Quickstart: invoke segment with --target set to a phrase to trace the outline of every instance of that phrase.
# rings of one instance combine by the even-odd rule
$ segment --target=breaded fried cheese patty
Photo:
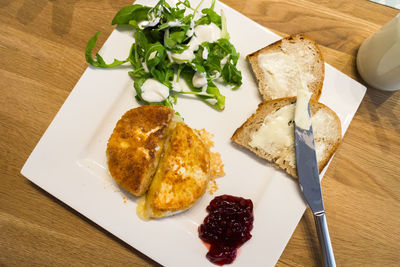
[[[142,199],[138,205],[137,212],[140,217],[146,219],[164,217],[189,208],[205,193],[210,177],[210,152],[208,148],[204,143],[199,135],[183,122],[178,122],[175,127],[170,136],[166,142],[164,152],[148,192]]]
[[[125,113],[117,123],[115,128],[108,142],[106,154],[110,173],[117,183],[134,195],[139,196],[143,195],[148,189],[158,165],[164,144],[166,139],[174,125],[173,119],[174,115],[174,111],[167,107],[156,105],[148,105],[132,109]]]

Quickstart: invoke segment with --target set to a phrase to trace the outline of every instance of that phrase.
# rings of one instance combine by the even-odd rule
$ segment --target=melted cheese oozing
[[[143,84],[141,88],[142,90],[142,97],[145,101],[153,103],[154,102],[161,102],[165,100],[169,95],[169,88],[155,79],[147,79]]]
[[[150,219],[146,212],[146,195],[144,195],[139,198],[136,210],[136,212],[139,218],[146,221]]]
[[[201,139],[204,145],[210,154],[209,187],[210,193],[217,191],[218,187],[214,180],[214,179],[225,175],[223,162],[219,153],[210,150],[214,145],[212,139],[214,135],[203,129],[194,131]],[[164,210],[152,210],[152,204],[148,202],[147,196],[148,192],[145,195],[140,197],[136,208],[136,212],[139,218],[146,221],[151,220],[154,214],[160,217],[168,216],[182,212],[183,210],[172,211]],[[186,188],[174,189],[172,184],[165,181],[152,181],[161,183],[159,193],[157,196],[162,203],[168,203],[173,202],[177,194],[173,190],[181,190],[178,195],[185,196],[186,199],[194,199],[193,192],[192,192]],[[193,179],[190,177],[202,177],[205,173],[199,169],[188,169],[184,167],[185,163],[181,157],[170,158],[172,163],[170,167],[173,171],[184,180],[187,179]],[[204,184],[204,179],[197,179],[193,181],[200,187]]]
[[[250,147],[259,148],[268,151],[272,154],[277,152],[281,149],[285,147],[294,146],[294,130],[292,121],[294,117],[295,105],[291,104],[283,107],[282,108],[266,117],[263,123],[258,130],[254,132],[249,143]]]

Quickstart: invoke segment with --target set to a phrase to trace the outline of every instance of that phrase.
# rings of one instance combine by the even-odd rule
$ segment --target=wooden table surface
[[[110,25],[113,16],[122,6],[129,5],[133,0],[23,0],[1,0],[0,5],[1,14],[0,41],[1,69],[0,126],[0,265],[10,266],[55,265],[111,265],[152,266],[158,264],[82,216],[30,182],[20,174],[22,166],[87,66],[83,53],[88,40],[96,31],[102,31],[99,41],[101,46],[113,29]],[[386,92],[369,88],[322,182],[325,202],[334,252],[339,266],[399,266],[400,255],[400,92]],[[264,26],[282,35],[302,32],[316,40],[320,45],[327,62],[354,79],[362,82],[355,69],[355,55],[362,41],[395,16],[400,11],[364,0],[338,0],[334,1],[318,0],[222,0],[228,5]],[[311,211],[307,210],[278,262],[277,266],[322,266],[321,257]]]

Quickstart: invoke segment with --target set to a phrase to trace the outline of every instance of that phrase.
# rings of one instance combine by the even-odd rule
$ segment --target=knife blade
[[[328,229],[323,201],[322,193],[319,176],[319,171],[315,149],[315,145],[312,125],[310,122],[309,129],[304,129],[297,126],[295,121],[294,133],[295,131],[295,138],[297,173],[300,187],[305,199],[313,213],[324,261],[324,266],[336,266]],[[307,103],[308,109],[308,118],[310,121],[311,115],[309,106]]]

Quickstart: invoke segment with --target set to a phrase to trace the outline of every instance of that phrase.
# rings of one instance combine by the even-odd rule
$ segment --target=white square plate
[[[78,82],[25,164],[21,172],[27,178],[108,231],[163,265],[170,266],[214,266],[206,258],[207,249],[198,237],[197,229],[206,215],[205,208],[215,195],[228,194],[253,199],[255,221],[251,239],[240,248],[241,252],[232,266],[273,266],[279,258],[306,208],[296,181],[251,153],[232,144],[230,138],[233,133],[256,109],[261,100],[256,83],[245,56],[281,38],[277,35],[218,1],[215,7],[217,11],[223,10],[226,16],[231,40],[241,55],[238,67],[242,72],[243,84],[239,90],[221,89],[226,98],[226,109],[222,112],[215,111],[201,101],[180,97],[175,109],[183,115],[187,124],[198,129],[204,128],[215,135],[215,151],[221,152],[227,176],[217,179],[218,191],[213,195],[206,193],[191,210],[172,217],[145,222],[137,217],[135,211],[137,199],[118,187],[108,173],[105,153],[107,141],[117,121],[127,110],[139,106],[134,97],[133,81],[128,77],[128,68],[106,69],[96,69],[89,67]],[[320,102],[324,103],[337,113],[342,123],[343,134],[347,129],[366,91],[365,87],[326,64],[326,74]],[[128,32],[114,30],[100,52],[108,62],[114,57],[122,59],[126,57],[133,39]],[[154,6],[156,1],[141,1],[136,2]],[[205,0],[204,7],[208,7],[210,2]]]

